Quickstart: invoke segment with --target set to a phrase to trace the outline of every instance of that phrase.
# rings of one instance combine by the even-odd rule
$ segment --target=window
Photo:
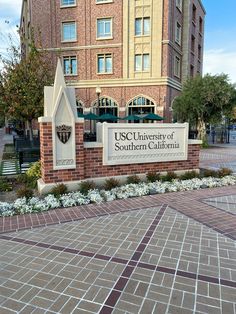
[[[135,21],[135,34],[136,36],[149,35],[150,33],[150,17],[146,17],[142,18],[136,18]]]
[[[203,20],[200,16],[199,18],[199,32],[202,33],[203,31]]]
[[[82,101],[78,100],[76,100],[77,115],[79,117],[81,117],[83,114],[83,109],[84,105],[83,105]]]
[[[110,54],[99,54],[97,58],[97,72],[100,73],[106,74],[107,73],[112,73],[112,55]]]
[[[192,10],[192,19],[195,23],[196,21],[196,7],[193,3]]]
[[[97,100],[94,104],[94,108],[93,112],[99,116],[105,114],[111,114],[117,116],[118,116],[118,105],[113,99],[105,97],[100,97],[99,100],[99,104]],[[108,122],[112,122],[111,119],[110,121],[106,121]]]
[[[101,19],[97,19],[97,38],[111,38],[112,36],[112,19],[110,18],[103,18]]]
[[[174,75],[179,78],[180,78],[180,58],[177,56],[175,56],[174,65]]]
[[[74,22],[66,22],[62,23],[62,41],[75,41],[77,37],[76,34],[76,23]]]
[[[72,6],[76,5],[76,0],[61,0],[61,6]]]
[[[191,51],[194,52],[195,50],[195,38],[192,34],[191,39]]]
[[[181,26],[177,21],[176,26],[175,38],[176,44],[177,42],[180,46],[181,44],[182,27]]]
[[[194,76],[194,67],[192,64],[190,67],[190,77],[193,78]]]
[[[200,61],[202,53],[202,49],[201,45],[198,45],[198,58]]]
[[[96,2],[97,4],[102,3],[110,3],[114,1],[112,0],[96,0]]]
[[[149,71],[150,65],[150,61],[149,54],[138,54],[136,55],[135,56],[135,71],[140,72],[145,71]]]
[[[64,75],[77,75],[77,60],[76,56],[69,56],[67,57],[63,57],[63,63]]]
[[[128,114],[129,115],[137,115],[141,118],[145,115],[146,115],[150,113],[154,113],[155,111],[155,105],[153,101],[152,100],[142,96],[138,96],[132,100],[127,104]],[[142,120],[142,122],[146,122],[148,121]]]
[[[176,6],[181,12],[182,10],[182,0],[176,0]]]

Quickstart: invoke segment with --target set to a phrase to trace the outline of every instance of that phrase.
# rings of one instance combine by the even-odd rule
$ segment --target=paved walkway
[[[164,194],[111,202],[102,204],[55,210],[39,214],[1,219],[2,232],[0,245],[1,255],[0,300],[1,304],[0,313],[114,313],[118,314],[133,313],[187,313],[236,313],[236,210],[236,199],[235,186],[197,191]]]
[[[75,314],[93,313],[133,314],[178,314],[207,313],[236,314],[236,186],[220,188],[163,194],[110,202],[98,205],[92,204],[85,206],[58,209],[42,213],[10,217],[0,219],[0,314],[50,313]],[[216,161],[219,166],[227,162],[232,163],[236,158],[234,147],[232,145],[226,148],[213,148],[203,151],[201,164],[210,166]]]
[[[211,144],[210,148],[201,150],[200,159],[200,167],[202,168],[206,168],[214,170],[217,170],[223,167],[230,168],[236,175],[236,140],[232,138],[229,144],[217,144],[213,145]]]

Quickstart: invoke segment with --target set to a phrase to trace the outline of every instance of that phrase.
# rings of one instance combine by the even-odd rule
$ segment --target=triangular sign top
[[[54,106],[56,101],[56,100],[59,93],[61,87],[67,88],[66,87],[66,85],[64,77],[63,71],[59,57],[58,59],[56,71],[54,83],[53,100]]]

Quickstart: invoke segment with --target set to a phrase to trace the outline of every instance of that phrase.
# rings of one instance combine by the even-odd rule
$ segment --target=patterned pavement
[[[202,149],[200,153],[200,168],[206,168],[214,170],[217,170],[223,167],[229,168],[234,172],[232,173],[236,173],[236,141],[231,141],[231,143],[229,144],[220,144],[212,145],[210,148],[206,149]]]
[[[75,314],[93,313],[134,314],[193,314],[207,313],[236,314],[236,191],[235,186],[155,195],[149,196],[70,208],[63,208],[41,213],[10,217],[0,218],[0,314],[50,313]],[[229,163],[232,165],[236,159],[233,145],[225,148],[213,148],[202,151],[201,164],[207,167]]]
[[[98,205],[94,204],[75,208],[58,210],[44,213],[44,221],[38,219],[42,226],[34,225],[34,218],[40,214],[19,216],[18,219],[25,217],[25,225],[16,232],[16,225],[8,223],[17,217],[11,217],[5,225],[5,232],[1,234],[0,248],[1,252],[0,261],[1,268],[0,283],[0,313],[113,313],[117,314],[134,313],[188,313],[215,313],[236,314],[236,216],[231,214],[236,204],[235,187],[219,188],[151,196],[111,202]],[[48,227],[46,223],[47,217],[51,217]],[[2,217],[2,227],[7,219]]]

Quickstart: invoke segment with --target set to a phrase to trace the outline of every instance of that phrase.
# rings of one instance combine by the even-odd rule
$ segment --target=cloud
[[[204,54],[204,61],[203,70],[204,74],[209,73],[213,75],[215,74],[219,74],[223,73],[228,74],[230,79],[232,83],[236,83],[236,51],[231,51],[223,49],[216,49],[212,50],[206,50]]]

